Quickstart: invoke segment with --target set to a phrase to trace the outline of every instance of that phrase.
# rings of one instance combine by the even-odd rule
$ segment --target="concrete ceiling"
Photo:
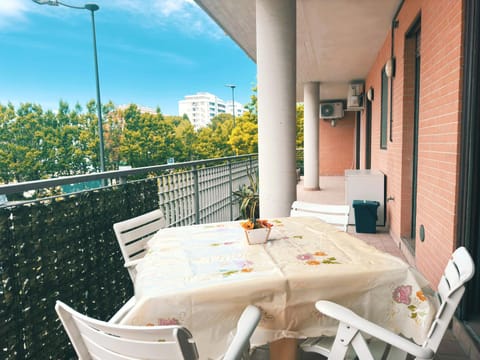
[[[388,34],[396,10],[402,0],[297,0],[297,101],[303,101],[303,83],[311,81],[321,82],[320,93],[321,99],[345,99],[347,95],[347,84],[353,80],[364,80]],[[256,39],[255,0],[195,0],[252,59],[256,61]]]

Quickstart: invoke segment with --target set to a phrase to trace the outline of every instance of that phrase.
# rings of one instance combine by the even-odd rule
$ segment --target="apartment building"
[[[226,113],[231,114],[233,115],[235,112],[235,116],[238,117],[244,114],[244,105],[236,101],[234,102],[234,106],[232,101],[227,101],[226,104]]]
[[[213,94],[206,92],[199,92],[193,95],[186,95],[184,99],[178,102],[178,113],[180,116],[187,115],[196,130],[197,129],[208,125],[212,118],[220,114],[225,113],[233,114],[233,106],[231,101],[226,102]],[[243,105],[235,101],[235,113],[237,117],[243,114]]]
[[[150,107],[138,105],[136,105],[140,113],[146,113],[153,114],[153,115],[157,113],[157,110]],[[123,104],[118,106],[117,105],[117,110],[125,110],[133,104]]]

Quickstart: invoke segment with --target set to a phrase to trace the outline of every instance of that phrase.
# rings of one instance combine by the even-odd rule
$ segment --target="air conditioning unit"
[[[320,104],[320,118],[325,119],[333,119],[342,118],[344,115],[343,103],[341,102],[335,102],[331,103],[326,103]]]
[[[353,83],[349,84],[349,86],[347,98],[347,110],[362,110],[364,105],[364,86],[363,82],[355,82],[357,83]]]

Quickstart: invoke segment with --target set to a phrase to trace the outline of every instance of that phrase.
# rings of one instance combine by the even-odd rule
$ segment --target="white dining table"
[[[337,323],[318,312],[313,305],[320,299],[334,301],[351,309],[360,315],[395,332],[421,343],[425,337],[437,307],[427,294],[428,285],[422,276],[401,259],[380,251],[360,240],[316,218],[298,217],[268,219],[273,225],[269,240],[266,244],[249,245],[238,221],[162,229],[149,241],[147,254],[136,266],[137,274],[134,284],[136,304],[130,313],[124,318],[123,323],[137,325],[155,325],[182,324],[191,331],[196,341],[202,359],[217,358],[227,348],[242,310],[250,303],[262,308],[262,319],[252,339],[253,344],[269,343],[284,338],[302,338],[336,334]]]

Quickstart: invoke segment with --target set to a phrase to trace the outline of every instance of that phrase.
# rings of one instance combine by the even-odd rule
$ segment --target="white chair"
[[[199,359],[196,345],[191,333],[184,327],[175,325],[167,326],[137,326],[119,325],[94,319],[79,313],[60,301],[56,301],[55,309],[79,358],[86,359],[118,360],[123,359],[159,359],[172,360],[181,359],[190,360]],[[248,349],[250,339],[261,317],[261,311],[256,307],[250,304],[244,310],[237,324],[237,331],[223,358],[225,360],[239,360]]]
[[[348,223],[350,207],[347,205],[330,205],[318,204],[300,201],[294,201],[291,208],[290,216],[295,217],[316,217],[328,223],[333,225],[341,230],[346,232],[348,227]]]
[[[347,308],[328,301],[318,301],[315,306],[322,313],[340,321],[336,336],[331,350],[321,345],[322,337],[317,344],[310,339],[300,346],[305,351],[316,352],[335,360],[344,359],[350,346],[354,351],[360,360],[366,359],[370,360],[374,358],[372,347],[365,341],[364,335],[378,339],[381,343],[391,345],[383,348],[391,351],[387,354],[380,354],[382,359],[405,359],[408,353],[418,359],[433,359],[436,352],[465,290],[464,284],[474,276],[474,263],[466,248],[460,247],[453,254],[447,265],[444,273],[439,283],[437,295],[440,304],[425,341],[421,346],[359,316]]]
[[[139,259],[141,259],[145,254],[145,247],[147,242],[157,231],[166,226],[166,221],[162,211],[158,209],[131,219],[116,223],[113,226],[115,234],[125,261],[125,266],[128,270],[132,281],[134,281],[136,275],[135,266]]]

